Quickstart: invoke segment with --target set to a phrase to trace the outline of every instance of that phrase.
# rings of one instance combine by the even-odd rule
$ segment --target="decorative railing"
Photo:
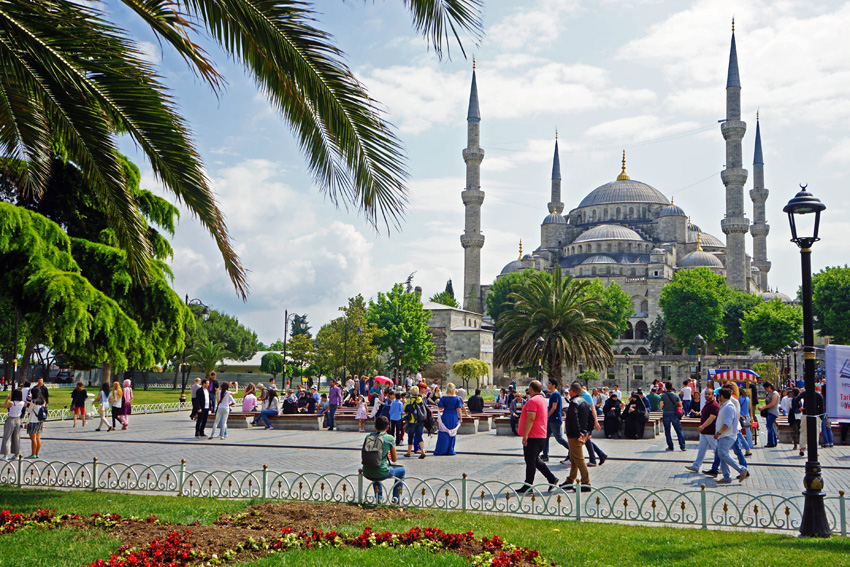
[[[164,403],[132,405],[132,414],[148,414],[161,413],[191,410],[191,401],[187,399],[185,403],[178,402]],[[49,409],[46,421],[59,421],[68,420],[73,418],[73,409],[62,408],[60,409]],[[94,410],[87,415],[87,419],[98,419],[100,415]],[[243,398],[234,398],[235,404],[241,409]],[[8,414],[0,414],[0,424],[5,423]]]
[[[804,497],[709,490],[703,486],[690,490],[596,487],[585,493],[580,490],[573,492],[543,484],[524,494],[515,492],[520,483],[510,484],[498,481],[477,481],[464,476],[456,479],[405,478],[400,505],[407,507],[549,517],[574,520],[611,521],[622,523],[670,524],[703,528],[799,531]],[[377,504],[390,503],[394,479],[381,480],[383,496],[379,500],[372,483],[359,473],[346,475],[273,471],[267,466],[252,471],[195,471],[187,469],[185,461],[175,465],[106,464],[94,459],[89,463],[17,459],[0,463],[0,485],[27,487],[168,493],[194,497],[286,499],[344,503]],[[843,491],[825,498],[827,520],[834,534],[847,536],[847,499]]]

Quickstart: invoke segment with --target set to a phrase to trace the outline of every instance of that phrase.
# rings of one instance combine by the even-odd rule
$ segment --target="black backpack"
[[[424,423],[430,411],[424,402],[414,403],[413,411],[413,415],[416,423]]]
[[[424,431],[431,435],[436,432],[438,428],[437,423],[430,408],[423,404],[421,405],[425,406],[426,415],[424,419]]]

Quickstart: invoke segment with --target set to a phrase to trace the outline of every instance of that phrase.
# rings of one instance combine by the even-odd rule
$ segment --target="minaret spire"
[[[564,209],[564,204],[561,200],[561,174],[557,134],[557,130],[556,133],[551,182],[551,198],[548,204],[548,209],[550,214],[556,214],[560,215]]]
[[[462,193],[462,198],[465,208],[465,229],[460,238],[464,253],[464,287],[463,291],[464,305],[467,310],[483,313],[483,303],[480,289],[480,252],[484,242],[484,236],[481,232],[481,206],[485,196],[480,186],[480,165],[484,156],[484,151],[480,146],[480,114],[476,76],[474,62],[467,120],[467,146],[462,153],[466,166],[466,185]]]
[[[757,125],[755,139],[753,189],[749,192],[753,203],[753,211],[754,219],[750,229],[753,239],[753,265],[759,269],[759,286],[764,293],[768,287],[768,273],[772,265],[767,258],[767,251],[766,240],[770,228],[766,221],[766,201],[770,192],[764,187],[764,165],[760,129],[760,123],[757,111]]]
[[[725,218],[721,220],[721,227],[726,237],[726,281],[729,286],[744,291],[749,291],[749,270],[746,251],[746,235],[749,230],[749,221],[744,214],[744,198],[743,189],[748,176],[747,170],[743,168],[742,140],[746,131],[746,123],[741,120],[740,82],[734,30],[731,41],[726,91],[726,117],[721,126],[721,131],[726,143],[726,166],[721,175],[726,195],[726,211]]]

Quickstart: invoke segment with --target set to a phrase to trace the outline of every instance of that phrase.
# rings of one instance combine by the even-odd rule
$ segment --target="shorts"
[[[32,421],[28,422],[26,426],[26,430],[29,435],[41,433],[43,425],[43,421]]]
[[[84,419],[85,416],[85,407],[78,406],[74,406],[74,415],[81,414]]]

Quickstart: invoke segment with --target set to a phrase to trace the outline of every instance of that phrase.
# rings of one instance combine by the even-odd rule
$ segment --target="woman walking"
[[[438,422],[439,430],[436,444],[433,453],[436,456],[450,456],[455,455],[455,444],[457,432],[460,425],[463,403],[456,394],[456,386],[452,383],[447,383],[446,394],[439,398],[438,407],[442,410],[438,417]]]
[[[98,426],[95,431],[99,432],[104,425],[107,427],[107,432],[112,430],[107,419],[107,413],[110,406],[110,388],[108,383],[104,381],[99,391],[99,410],[100,420]]]
[[[112,392],[109,399],[111,411],[112,423],[111,431],[116,429],[116,419],[119,424],[122,424],[121,415],[123,400],[123,392],[119,383],[115,381],[112,387]]]
[[[129,425],[129,416],[131,413],[131,403],[133,399],[133,392],[131,386],[131,382],[128,378],[123,381],[123,404],[122,408],[123,422],[122,430],[126,430]]]
[[[227,420],[232,406],[236,403],[229,390],[229,382],[222,382],[217,394],[217,410],[211,433],[208,439],[213,439],[215,435],[216,426],[218,426],[220,434],[220,439],[227,439]]]
[[[73,413],[73,427],[75,428],[77,424],[77,417],[80,413],[82,421],[82,427],[85,427],[86,421],[85,405],[88,395],[84,387],[84,383],[81,381],[76,382],[76,388],[71,393]]]
[[[22,393],[20,389],[16,389],[8,394],[4,406],[9,411],[4,426],[2,442],[2,446],[0,446],[0,457],[3,460],[11,460],[20,454],[20,436],[21,422],[25,409],[25,404],[22,398]],[[8,450],[10,440],[11,442],[11,454]]]
[[[30,415],[26,429],[31,441],[31,455],[26,459],[34,459],[39,458],[41,446],[41,433],[43,428],[43,424],[46,419],[47,407],[46,409],[44,398],[39,395],[30,402],[28,411]]]

